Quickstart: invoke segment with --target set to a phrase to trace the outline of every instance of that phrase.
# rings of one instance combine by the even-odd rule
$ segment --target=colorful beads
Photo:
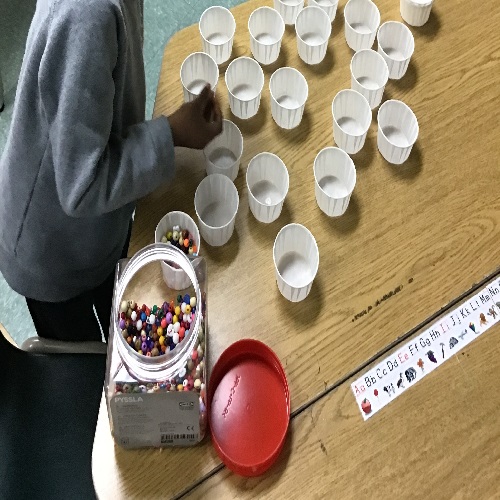
[[[182,250],[186,254],[197,254],[197,249],[196,242],[193,235],[186,229],[181,229],[180,226],[174,226],[171,231],[167,231],[162,237],[160,242],[170,244]]]

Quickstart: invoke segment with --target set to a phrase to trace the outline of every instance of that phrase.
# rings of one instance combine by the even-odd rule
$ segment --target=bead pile
[[[168,243],[182,250],[186,254],[197,256],[197,247],[196,242],[192,234],[186,229],[181,229],[179,225],[172,227],[172,231],[168,231],[162,238],[161,241],[163,243]]]
[[[177,296],[177,306],[173,300],[164,303],[160,308],[156,304],[151,308],[145,305],[139,306],[133,301],[122,301],[120,307],[120,315],[119,326],[122,335],[128,344],[140,354],[150,357],[161,356],[175,349],[189,333],[191,325],[194,320],[197,306],[196,297],[187,294]],[[202,316],[204,313],[204,304],[202,304]]]

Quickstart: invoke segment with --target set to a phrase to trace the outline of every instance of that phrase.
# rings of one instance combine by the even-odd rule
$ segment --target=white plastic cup
[[[394,21],[389,21],[381,25],[377,34],[378,48],[378,52],[385,60],[389,70],[389,78],[394,79],[401,79],[405,74],[415,47],[414,38],[409,28],[402,23]]]
[[[300,124],[303,114],[308,96],[308,85],[306,79],[297,69],[287,67],[277,69],[273,74],[270,79],[271,112],[274,120],[279,127],[286,129],[292,129],[296,127]]]
[[[345,89],[337,93],[332,103],[333,127],[333,133],[335,142],[338,146],[349,154],[354,154],[361,150],[365,142],[366,136],[371,122],[372,116],[370,105],[364,96],[355,90],[349,89]]]
[[[274,7],[282,17],[285,24],[290,25],[294,25],[299,12],[303,9],[304,5],[304,0],[274,0]]]
[[[379,150],[382,155],[389,163],[396,164],[403,164],[408,158],[412,148],[418,137],[419,127],[417,119],[414,113],[405,103],[395,100],[388,100],[381,105],[379,109],[377,119],[378,123],[377,144]]]
[[[297,37],[297,47],[300,58],[307,64],[318,64],[324,59],[327,50],[329,38],[331,34],[331,23],[327,14],[319,7],[306,7],[298,14],[295,25]]]
[[[155,231],[155,243],[161,242],[163,237],[177,225],[183,229],[187,230],[192,234],[194,242],[197,246],[198,253],[199,255],[201,242],[199,230],[193,219],[186,213],[178,211],[174,211],[166,214],[159,222]],[[166,262],[161,261],[161,267],[164,280],[167,286],[175,290],[185,290],[191,286],[191,281],[187,274],[181,269],[175,268]],[[193,261],[193,266],[196,266],[196,261]]]
[[[208,82],[212,89],[215,93],[219,75],[218,66],[212,57],[208,54],[204,52],[197,52],[189,55],[182,63],[180,71],[180,77],[183,88],[184,102],[189,102],[195,99],[201,92]]]
[[[331,22],[333,22],[335,18],[338,5],[338,0],[308,0],[308,6],[314,6],[319,7],[326,12],[329,17]]]
[[[423,26],[428,21],[432,8],[433,0],[400,0],[400,12],[403,19],[406,23],[412,26],[417,27]]]
[[[377,30],[380,24],[380,12],[376,5],[370,0],[349,0],[344,8],[345,26],[345,35],[347,44],[352,50],[356,52],[363,49],[370,49],[374,42]]]
[[[315,238],[309,230],[300,224],[293,223],[283,227],[279,232],[275,240],[273,250],[273,257],[277,284],[280,291],[283,296],[290,301],[294,302],[298,302],[306,298],[310,291],[319,267],[319,251]]]
[[[335,147],[329,147],[321,150],[316,157],[314,161],[315,193],[318,206],[327,216],[340,216],[344,214],[347,208],[356,183],[356,171],[354,163],[348,154],[344,151]]]
[[[243,148],[243,137],[238,127],[231,121],[224,119],[222,133],[215,138],[205,147],[204,151],[207,175],[218,173],[226,176],[234,182],[238,174]]]
[[[278,59],[280,51],[282,39],[285,31],[285,25],[283,19],[276,10],[269,7],[260,7],[251,13],[248,23],[248,27],[250,35],[250,45],[253,56],[260,63],[264,65],[272,64]]]
[[[389,71],[386,63],[383,57],[378,53],[371,49],[365,49],[355,53],[352,58],[350,63],[351,77],[351,89],[355,90],[364,96],[367,100],[372,110],[379,106],[382,99],[385,87],[389,77]]]
[[[237,214],[239,203],[239,198],[237,190],[234,184],[227,176],[219,174],[213,174],[204,178],[198,186],[195,195],[194,204],[199,223],[200,232],[205,242],[211,246],[221,246],[227,243],[233,234],[236,214]]]
[[[234,17],[228,9],[220,6],[212,6],[205,10],[200,18],[199,29],[202,40],[203,50],[213,58],[217,64],[221,64],[227,61],[231,55],[236,25]]]
[[[246,178],[248,193],[249,206],[252,213],[257,220],[264,223],[270,223],[276,220],[281,213],[285,198],[288,192],[289,184],[289,175],[286,167],[282,160],[277,156],[271,153],[264,152],[257,155],[250,161],[247,169]]]
[[[253,59],[248,57],[239,57],[231,62],[228,67],[225,74],[225,80],[229,95],[230,109],[235,116],[242,119],[247,119],[252,117],[257,113],[259,108],[264,81],[264,74],[262,69],[258,63]]]

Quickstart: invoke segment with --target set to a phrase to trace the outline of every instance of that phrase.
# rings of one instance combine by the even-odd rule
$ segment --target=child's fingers
[[[207,105],[209,104],[211,99],[213,95],[210,84],[206,84],[205,86],[198,96],[196,100],[197,105],[199,106],[203,113],[205,113]]]

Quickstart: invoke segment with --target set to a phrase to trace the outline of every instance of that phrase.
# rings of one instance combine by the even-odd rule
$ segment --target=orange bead
[[[165,353],[166,351],[166,347],[165,345],[161,345],[161,349],[162,353]]]
[[[183,243],[184,243],[184,247],[188,248],[189,246],[189,240],[187,239],[185,239]]]
[[[193,253],[197,253],[197,246],[195,245],[193,245],[192,249],[193,247]]]

